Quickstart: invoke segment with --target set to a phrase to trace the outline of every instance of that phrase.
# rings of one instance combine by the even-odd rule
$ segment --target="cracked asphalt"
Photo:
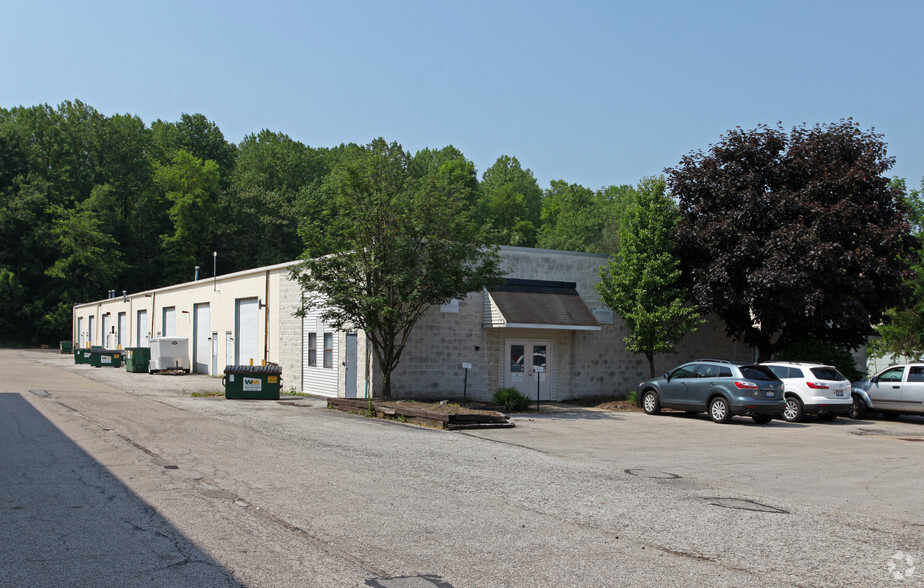
[[[285,404],[191,395],[222,391],[219,380],[201,376],[155,376],[73,364],[70,356],[38,351],[0,350],[0,586],[441,586],[754,586],[924,586],[924,441],[924,419],[755,424],[740,417],[724,427],[701,417],[618,413],[543,404],[542,413],[514,415],[515,428],[449,433],[329,411],[321,398],[290,397]]]

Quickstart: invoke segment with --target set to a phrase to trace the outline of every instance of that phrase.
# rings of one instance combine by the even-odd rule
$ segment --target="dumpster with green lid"
[[[74,354],[75,364],[90,364],[91,353],[91,349],[87,348],[78,348],[74,350]]]
[[[118,350],[96,349],[90,349],[90,365],[94,367],[121,367],[122,363],[122,351]]]
[[[134,373],[141,373],[148,372],[150,357],[150,347],[129,347],[124,350],[124,358],[126,371]]]
[[[226,399],[271,399],[276,400],[280,399],[281,376],[281,367],[277,365],[256,366],[244,365],[230,365],[225,367],[223,382]]]
[[[72,341],[60,341],[60,354],[67,354],[72,353],[73,350]]]

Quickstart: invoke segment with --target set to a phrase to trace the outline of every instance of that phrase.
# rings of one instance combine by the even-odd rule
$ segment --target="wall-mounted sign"
[[[472,364],[470,363],[462,363],[462,368],[467,370],[472,368]]]

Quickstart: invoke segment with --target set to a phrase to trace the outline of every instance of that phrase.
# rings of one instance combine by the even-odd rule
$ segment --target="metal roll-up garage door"
[[[236,299],[235,336],[235,363],[239,365],[246,365],[253,361],[254,365],[258,365],[262,357],[259,353],[259,311],[258,298]]]
[[[193,371],[196,373],[209,374],[210,344],[209,339],[211,335],[210,324],[210,308],[208,303],[194,304],[194,330],[193,353]]]

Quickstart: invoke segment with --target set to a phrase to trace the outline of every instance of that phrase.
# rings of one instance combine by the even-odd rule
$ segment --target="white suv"
[[[762,363],[784,382],[784,393],[786,405],[781,417],[788,422],[801,422],[807,414],[817,414],[821,420],[833,420],[839,415],[848,415],[853,407],[853,400],[851,394],[851,382],[832,366],[814,363],[792,362],[770,362]]]

